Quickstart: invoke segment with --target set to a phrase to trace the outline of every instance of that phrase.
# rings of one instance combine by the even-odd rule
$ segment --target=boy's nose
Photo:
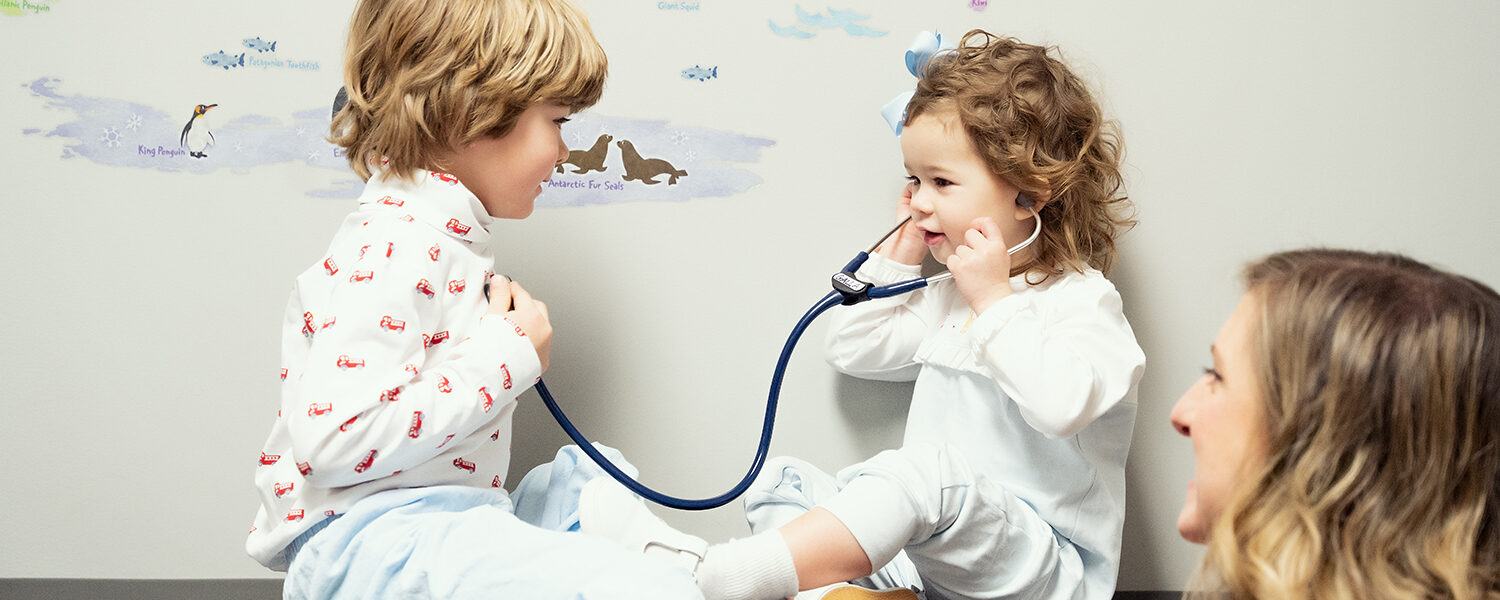
[[[558,142],[558,151],[559,153],[555,162],[555,165],[561,165],[568,159],[570,151],[565,142],[559,135]]]

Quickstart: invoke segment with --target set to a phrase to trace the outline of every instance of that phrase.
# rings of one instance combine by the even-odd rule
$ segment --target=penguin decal
[[[180,144],[189,150],[189,155],[196,158],[206,158],[205,150],[208,146],[213,145],[215,140],[206,123],[201,119],[209,110],[217,106],[216,104],[197,105],[192,116],[183,129],[180,140]]]
[[[622,150],[622,160],[626,173],[621,177],[626,181],[637,180],[649,185],[659,183],[655,178],[661,175],[668,175],[668,185],[677,184],[677,179],[688,174],[685,170],[678,170],[666,160],[658,158],[643,158],[638,152],[630,141],[622,140],[615,143]]]
[[[556,173],[564,173],[564,165],[571,164],[577,167],[572,172],[578,174],[594,171],[604,172],[607,168],[604,164],[608,151],[608,143],[613,140],[612,135],[602,134],[596,140],[592,147],[587,150],[570,150],[568,160],[556,166]]]

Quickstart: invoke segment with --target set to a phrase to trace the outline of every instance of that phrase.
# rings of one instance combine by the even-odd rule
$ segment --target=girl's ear
[[[1013,212],[1016,220],[1028,220],[1032,218],[1032,211],[1040,212],[1048,200],[1045,197],[1040,199],[1025,191],[1020,191],[1016,198],[1016,206]]]

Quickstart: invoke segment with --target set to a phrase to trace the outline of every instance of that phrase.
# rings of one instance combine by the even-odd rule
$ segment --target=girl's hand
[[[1010,278],[1011,258],[1007,251],[1008,247],[996,222],[991,217],[982,217],[974,221],[966,232],[964,242],[947,261],[947,267],[953,274],[956,287],[966,302],[976,314],[981,314],[997,301],[1011,295]]]
[[[899,231],[877,248],[876,252],[889,259],[902,264],[911,265],[920,265],[925,257],[927,252],[921,233],[911,222],[907,222]],[[910,204],[912,199],[913,183],[907,182],[898,201],[897,223],[911,216]]]
[[[502,276],[492,276],[490,288],[489,314],[501,315],[523,331],[536,351],[543,373],[548,369],[552,331],[546,305],[542,302],[535,299],[519,284]]]

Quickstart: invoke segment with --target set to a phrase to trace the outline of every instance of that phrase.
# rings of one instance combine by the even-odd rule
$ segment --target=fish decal
[[[203,57],[203,63],[208,66],[213,67],[221,67],[227,71],[232,67],[240,67],[244,66],[244,52],[237,56],[230,55],[221,50],[213,54],[208,54]]]
[[[710,68],[704,68],[698,65],[694,65],[694,67],[683,69],[681,72],[681,76],[686,79],[691,79],[705,82],[713,78],[717,78],[717,66]]]
[[[853,10],[844,10],[829,8],[826,15],[820,12],[810,13],[802,9],[800,5],[795,7],[796,20],[804,27],[816,29],[842,29],[851,36],[878,37],[886,35],[888,31],[877,30],[860,23],[870,18],[870,15],[858,13]],[[807,38],[816,35],[797,26],[781,27],[772,22],[771,29],[779,35]]]
[[[275,52],[277,41],[267,42],[258,37],[245,39],[242,42],[245,47],[260,52]]]

